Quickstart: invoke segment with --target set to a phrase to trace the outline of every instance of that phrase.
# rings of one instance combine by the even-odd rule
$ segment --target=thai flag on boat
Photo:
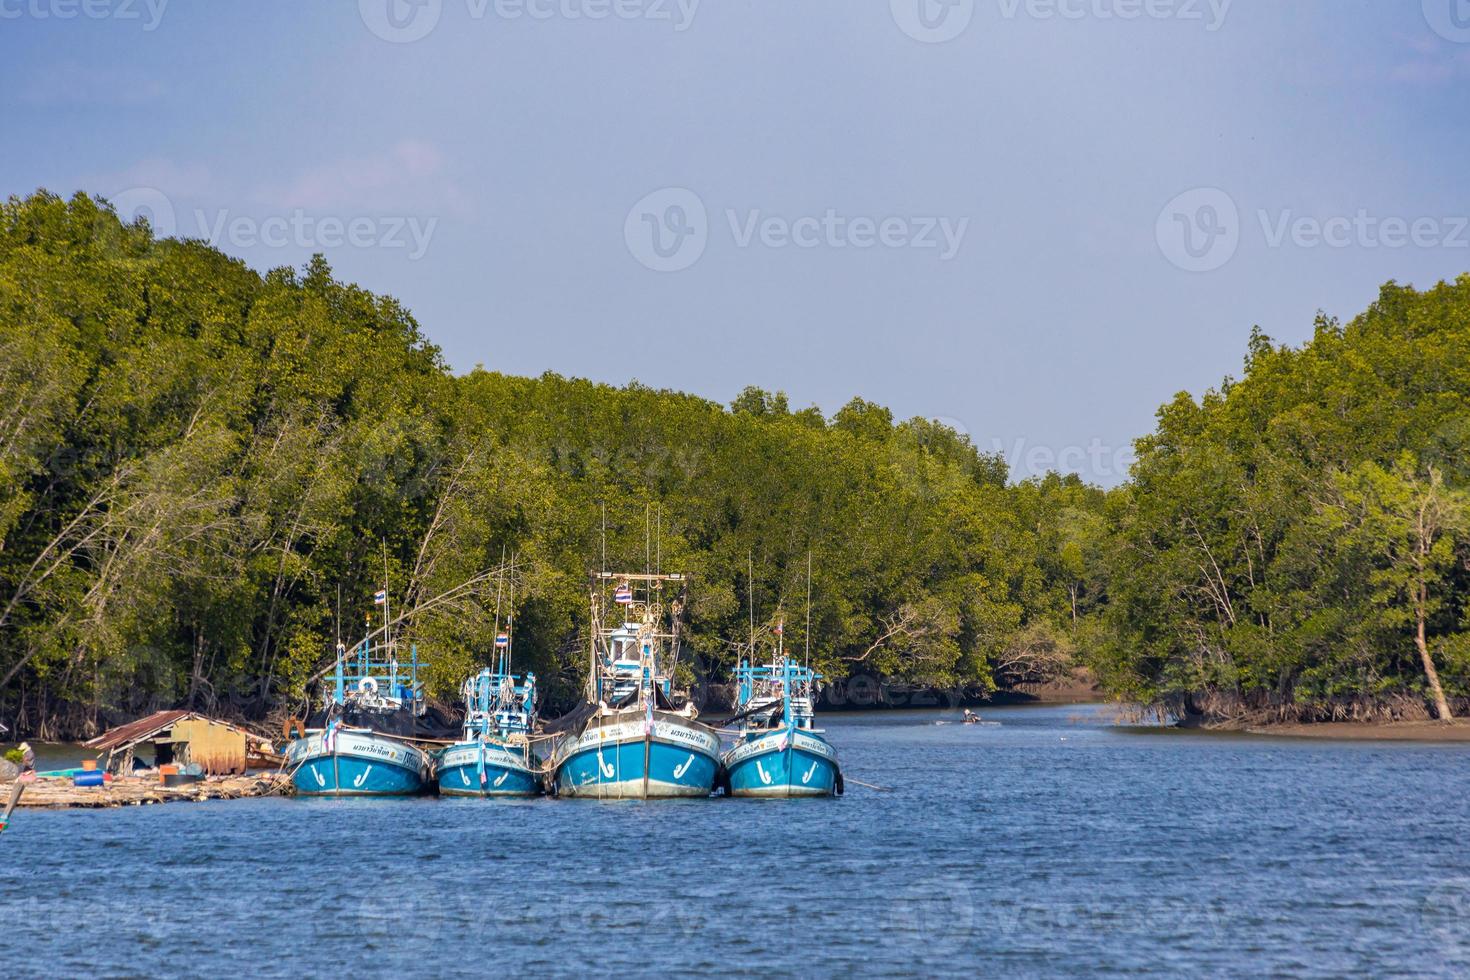
[[[387,600],[387,594],[386,590],[379,590],[374,594],[374,598],[373,600],[375,605],[384,605]]]
[[[339,721],[333,720],[328,723],[325,730],[323,738],[323,751],[330,753],[336,753],[337,730],[339,725]]]
[[[614,599],[617,604],[626,605],[631,605],[633,602],[633,596],[631,588],[625,583],[617,586],[614,593]]]
[[[774,633],[778,636],[784,635],[784,621],[778,621],[775,627]]]
[[[509,645],[509,638],[507,634],[502,632],[497,635],[495,639],[495,648],[507,648]]]

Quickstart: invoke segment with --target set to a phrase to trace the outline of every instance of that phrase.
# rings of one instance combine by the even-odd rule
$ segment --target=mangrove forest
[[[76,738],[158,707],[187,707],[258,723],[297,713],[341,636],[350,643],[378,613],[373,594],[385,589],[405,632],[428,658],[430,692],[452,702],[460,680],[491,655],[497,600],[512,612],[517,661],[536,671],[551,702],[570,703],[585,676],[587,574],[606,563],[689,573],[682,680],[705,692],[725,684],[749,633],[781,629],[835,690],[855,679],[983,697],[1089,671],[1109,697],[1178,722],[1210,723],[1447,717],[1470,710],[1470,276],[1422,291],[1388,283],[1373,306],[1347,324],[1324,316],[1300,348],[1251,333],[1242,373],[1200,396],[1181,394],[1161,408],[1126,484],[1106,490],[1066,475],[1014,482],[1003,459],[936,421],[905,419],[859,397],[831,415],[753,387],[728,404],[630,382],[622,388],[550,374],[528,379],[481,368],[456,374],[402,304],[336,278],[324,259],[261,273],[201,242],[156,238],[145,220],[124,224],[102,198],[39,193],[0,205],[0,723],[31,737]],[[494,304],[487,304],[487,356],[494,354]]]

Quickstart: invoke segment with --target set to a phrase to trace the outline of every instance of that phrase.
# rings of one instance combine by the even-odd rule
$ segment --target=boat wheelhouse
[[[819,674],[787,657],[778,631],[778,641],[772,662],[761,666],[744,660],[737,667],[737,714],[734,720],[741,728],[735,745],[723,756],[731,795],[739,797],[796,797],[841,795],[844,784],[835,752],[821,730],[816,727],[813,707]]]
[[[685,575],[600,574],[595,576],[591,596],[592,635],[585,705],[572,715],[573,723],[554,754],[555,788],[559,795],[605,799],[692,797],[710,796],[720,771],[719,738],[713,729],[697,721],[697,708],[673,686],[679,650],[679,621],[684,603],[677,598],[666,611],[661,594],[665,585],[685,585]]]
[[[420,663],[415,645],[410,647],[408,664],[399,663],[399,645],[391,639],[377,644],[371,635],[350,650],[338,643],[333,674],[324,687],[322,706],[288,746],[287,759],[298,796],[395,796],[417,794],[425,788],[431,772],[431,757],[413,742],[427,705],[419,678]]]
[[[528,672],[523,679],[509,673],[509,653],[505,653],[496,669],[487,668],[465,681],[463,691],[466,708],[462,740],[440,752],[437,761],[437,779],[440,795],[484,797],[523,797],[537,795],[542,787],[538,764],[531,747],[536,715],[536,678]]]

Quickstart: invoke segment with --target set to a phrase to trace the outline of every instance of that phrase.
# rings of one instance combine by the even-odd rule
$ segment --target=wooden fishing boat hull
[[[538,795],[541,789],[540,777],[529,753],[524,746],[512,747],[494,743],[462,742],[444,749],[437,759],[437,784],[440,795],[461,797],[528,797]]]
[[[710,796],[720,769],[718,736],[712,729],[678,715],[656,711],[651,725],[640,710],[596,718],[578,735],[569,738],[557,749],[556,790],[560,796],[601,799],[648,799]]]
[[[410,744],[372,732],[339,730],[329,741],[322,732],[312,732],[290,744],[287,755],[297,795],[337,797],[358,796],[406,796],[423,792],[430,780],[431,758],[426,752]]]
[[[748,736],[726,754],[723,761],[728,774],[731,795],[737,797],[815,797],[839,795],[843,786],[835,750],[816,733],[787,728],[752,737]]]

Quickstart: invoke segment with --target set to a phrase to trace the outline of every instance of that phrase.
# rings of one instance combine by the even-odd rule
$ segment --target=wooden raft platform
[[[156,777],[116,779],[105,787],[75,787],[69,779],[43,779],[27,785],[19,803],[19,808],[110,808],[176,802],[199,802],[207,800],[290,795],[291,779],[280,773],[257,773],[243,776],[210,778],[198,783],[172,788],[163,786]],[[0,783],[0,810],[9,797],[13,783]]]

